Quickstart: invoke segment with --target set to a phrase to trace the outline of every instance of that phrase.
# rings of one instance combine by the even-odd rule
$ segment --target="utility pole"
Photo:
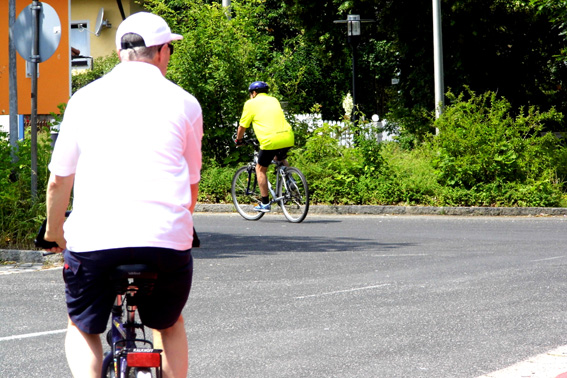
[[[434,59],[435,91],[435,106],[436,118],[438,118],[443,111],[444,105],[444,83],[443,54],[442,33],[441,10],[441,0],[432,0],[433,9]]]

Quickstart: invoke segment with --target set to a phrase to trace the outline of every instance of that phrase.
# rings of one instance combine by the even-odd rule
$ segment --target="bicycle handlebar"
[[[259,144],[256,138],[250,137],[246,137],[246,136],[242,138],[240,143],[238,143],[238,139],[236,138],[236,134],[233,135],[233,140],[235,143],[237,148],[247,145],[253,145],[256,149],[259,145]]]

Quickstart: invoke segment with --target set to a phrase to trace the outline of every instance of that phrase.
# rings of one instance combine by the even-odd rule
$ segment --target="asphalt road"
[[[282,215],[267,215],[258,222],[245,221],[235,214],[196,214],[196,225],[203,247],[194,251],[195,265],[194,286],[185,313],[190,349],[190,377],[278,377],[453,377],[474,378],[567,344],[566,304],[567,217],[517,218],[496,217],[396,216],[308,216],[303,224],[289,224]],[[66,324],[62,282],[59,269],[0,276],[0,377],[69,377],[63,352],[63,330]]]

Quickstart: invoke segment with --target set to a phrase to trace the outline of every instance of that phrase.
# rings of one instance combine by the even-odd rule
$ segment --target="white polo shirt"
[[[106,75],[78,91],[69,101],[49,168],[53,174],[64,177],[75,173],[72,213],[64,226],[68,250],[78,252],[127,247],[149,246],[185,250],[191,248],[193,223],[189,209],[191,202],[191,185],[200,181],[201,157],[201,141],[203,133],[202,111],[198,102],[193,96],[165,78],[157,67],[144,62],[122,62]]]

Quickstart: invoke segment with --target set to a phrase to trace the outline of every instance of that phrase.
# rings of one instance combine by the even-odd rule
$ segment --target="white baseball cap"
[[[164,19],[157,15],[147,12],[138,12],[127,17],[119,26],[116,33],[116,46],[118,50],[123,49],[121,42],[122,38],[125,34],[132,33],[136,34],[142,37],[146,47],[162,45],[174,40],[182,40],[182,35],[171,33],[171,30]]]

